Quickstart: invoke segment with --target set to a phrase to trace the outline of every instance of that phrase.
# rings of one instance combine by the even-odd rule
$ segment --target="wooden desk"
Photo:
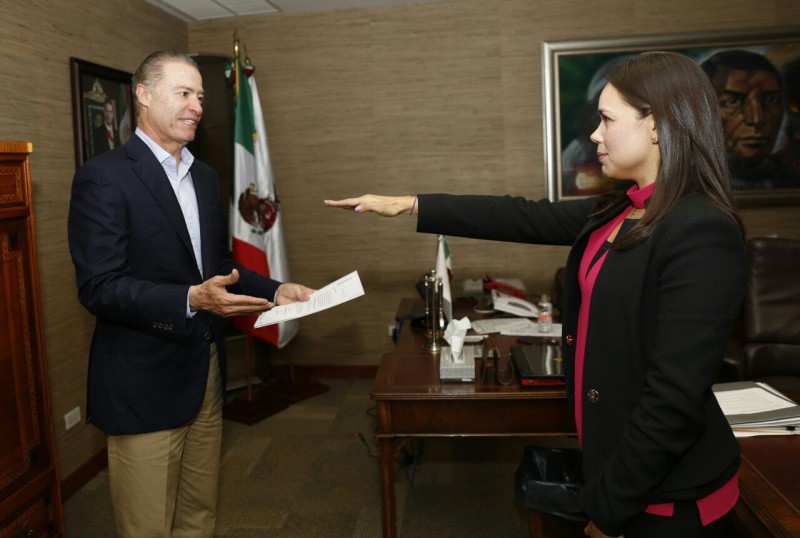
[[[396,537],[396,527],[394,479],[395,442],[409,438],[440,437],[494,437],[575,435],[574,420],[565,404],[566,393],[564,388],[522,388],[516,380],[512,385],[502,386],[495,383],[441,383],[439,379],[439,356],[424,349],[423,329],[412,329],[407,321],[399,336],[395,352],[383,356],[370,394],[377,407],[377,439],[379,452],[383,526],[383,537]],[[413,311],[421,306],[421,301],[403,300],[398,310],[398,317]],[[513,337],[495,337],[498,346],[504,353],[516,342]],[[471,303],[462,301],[456,305],[458,317],[460,309],[471,309]]]
[[[800,537],[800,467],[797,462],[800,451],[800,436],[763,436],[739,439],[742,449],[742,464],[740,470],[740,499],[734,510],[733,517],[734,526],[742,536],[755,537],[765,536],[776,537]]]

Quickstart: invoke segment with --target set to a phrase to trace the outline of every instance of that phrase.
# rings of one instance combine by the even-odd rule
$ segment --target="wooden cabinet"
[[[32,144],[25,142],[0,142],[0,538],[31,536],[62,536],[63,522],[42,323],[29,160]]]

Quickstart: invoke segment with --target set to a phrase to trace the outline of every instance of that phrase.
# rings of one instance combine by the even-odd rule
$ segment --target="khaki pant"
[[[196,418],[184,427],[151,433],[108,437],[108,459],[111,496],[117,532],[123,538],[213,537],[216,520],[216,506],[222,431],[222,405],[218,359],[215,345],[212,344],[210,368],[204,400]]]

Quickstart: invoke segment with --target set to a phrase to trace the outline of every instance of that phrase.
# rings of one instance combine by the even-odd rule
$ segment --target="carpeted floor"
[[[337,537],[369,538],[382,536],[377,451],[372,438],[375,426],[373,402],[369,397],[372,380],[324,380],[330,391],[299,403],[252,426],[225,420],[217,530],[217,537],[272,537],[276,538]],[[530,443],[529,439],[431,439],[409,443],[396,468],[396,492],[399,536],[406,538],[523,537],[528,535],[527,513],[514,499],[514,474],[524,447]],[[66,537],[71,538],[113,537],[114,533],[106,471],[95,477],[65,503]]]

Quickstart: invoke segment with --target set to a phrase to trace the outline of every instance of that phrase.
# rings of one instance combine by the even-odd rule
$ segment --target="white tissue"
[[[451,355],[453,358],[453,362],[463,362],[463,358],[461,354],[463,347],[467,331],[471,328],[470,320],[466,317],[459,320],[454,319],[450,321],[444,333],[444,339],[447,341],[451,348]]]

